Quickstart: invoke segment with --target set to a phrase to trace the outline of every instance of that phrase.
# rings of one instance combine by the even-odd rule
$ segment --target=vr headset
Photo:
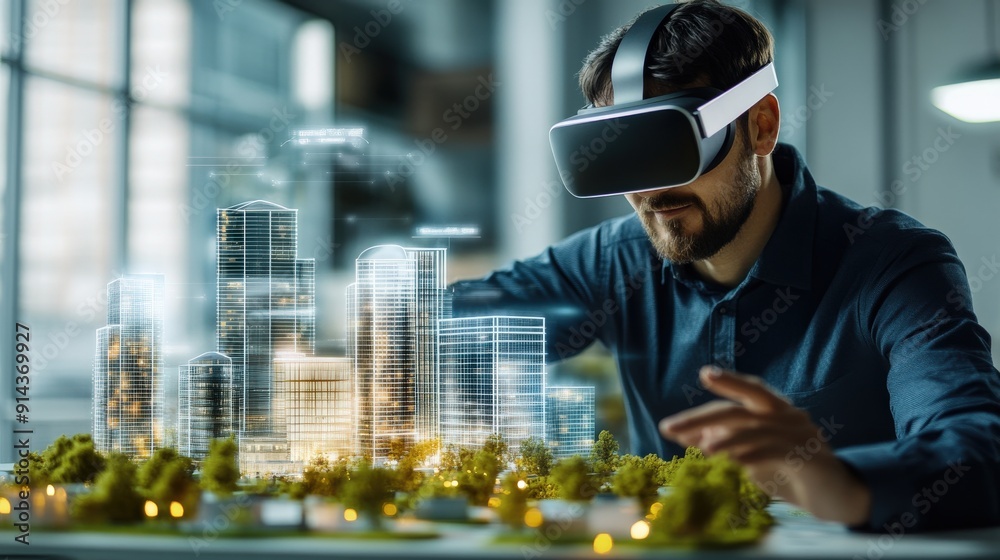
[[[576,116],[560,121],[550,129],[549,138],[558,171],[568,191],[578,198],[598,197],[684,186],[718,165],[728,154],[735,136],[737,118],[779,85],[771,62],[727,91],[712,88],[692,88],[644,100],[644,78],[647,58],[654,34],[680,4],[668,4],[648,11],[640,16],[623,37],[612,64],[614,104],[606,107],[581,109]]]

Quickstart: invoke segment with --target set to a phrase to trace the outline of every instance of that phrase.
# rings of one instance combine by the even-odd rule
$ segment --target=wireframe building
[[[164,276],[154,274],[125,275],[109,283],[107,288],[108,298],[107,326],[97,329],[97,344],[93,373],[93,437],[96,450],[103,452],[119,452],[135,458],[147,458],[163,441],[163,360]]]
[[[352,380],[352,360],[345,357],[279,356],[274,360],[275,380],[275,434],[285,434],[288,440],[290,461],[304,465],[320,454],[331,460],[348,457],[352,454],[352,433],[354,426],[354,394]]]
[[[290,475],[301,474],[302,470],[301,465],[293,463],[289,460],[289,445],[287,439],[282,435],[277,435],[273,434],[249,436],[241,438],[239,443],[238,466],[241,473],[256,478],[267,478],[273,475]]]
[[[227,356],[214,352],[208,352],[190,360],[187,365],[179,366],[178,379],[178,423],[177,428],[178,450],[181,454],[196,460],[200,460],[207,456],[211,439],[226,438],[234,435],[234,429],[232,399],[234,377],[232,360]]]
[[[474,447],[481,446],[491,434],[500,434],[515,455],[519,450],[520,444],[527,437],[545,438],[545,318],[526,317],[487,316],[446,319],[439,322],[441,440],[444,446]]]
[[[234,370],[234,414],[237,430],[241,435],[266,436],[271,433],[273,389],[273,356],[279,352],[313,354],[315,345],[315,323],[314,260],[297,258],[297,211],[258,199],[217,211],[217,350],[233,359]]]
[[[416,261],[400,246],[382,245],[367,249],[356,259],[356,282],[348,287],[348,350],[353,362],[355,381],[356,415],[355,454],[378,463],[387,462],[391,443],[396,439],[408,447],[415,440],[416,428],[417,287],[416,282]]]
[[[547,443],[557,460],[577,455],[584,457],[588,457],[595,440],[595,388],[580,386],[551,386],[546,389]]]
[[[436,439],[440,437],[439,380],[437,325],[440,319],[451,317],[451,293],[447,290],[446,275],[447,248],[406,248],[406,254],[415,261],[416,287],[416,322],[415,327],[416,343],[416,436],[418,440]]]

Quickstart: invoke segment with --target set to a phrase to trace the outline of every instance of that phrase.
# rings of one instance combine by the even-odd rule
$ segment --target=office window
[[[191,79],[191,43],[177,38],[190,37],[192,32],[192,15],[189,3],[183,0],[135,0],[132,5],[131,62],[130,75],[132,95],[139,103],[153,103],[179,107],[187,107],[190,100]]]
[[[124,30],[122,20],[125,16],[125,0],[89,0],[85,2],[54,2],[50,0],[30,0],[24,4],[24,62],[31,70],[60,75],[69,78],[110,87],[118,85],[123,77],[120,61],[124,53],[120,47]]]
[[[23,113],[25,131],[22,176],[20,233],[20,304],[22,313],[33,317],[40,331],[48,330],[81,302],[103,289],[113,266],[110,245],[111,225],[116,218],[112,206],[114,127],[122,124],[113,116],[111,96],[42,78],[30,77],[25,81]],[[57,364],[67,358],[54,360]]]
[[[6,200],[7,190],[7,147],[5,130],[7,130],[7,98],[9,86],[8,81],[8,71],[6,65],[0,65],[0,200]],[[0,242],[0,266],[4,267],[8,266],[5,251],[6,243]],[[0,211],[0,232],[6,233],[6,211]],[[0,281],[0,300],[6,297],[7,287]],[[0,30],[5,29],[6,23],[0,14]],[[0,53],[6,52],[6,45],[0,45]],[[0,10],[1,15],[4,10]]]
[[[206,193],[205,184],[232,159],[245,164],[246,146],[253,145],[261,157],[273,155],[293,124],[285,122],[277,132],[268,128],[276,110],[303,117],[292,91],[295,31],[314,20],[279,2],[246,2],[221,15],[211,2],[180,0],[89,0],[83,3],[36,0],[13,0],[0,3],[0,197],[18,202],[0,214],[4,230],[0,252],[5,277],[0,289],[3,304],[3,321],[30,323],[35,343],[32,420],[38,447],[89,424],[96,329],[106,324],[108,282],[124,273],[159,273],[165,277],[164,345],[166,400],[176,399],[176,366],[214,348],[214,209],[259,197],[286,204],[297,191],[277,188],[256,170],[237,168],[224,193]],[[17,232],[8,230],[15,209],[19,217]],[[0,399],[10,403],[11,388],[0,389]],[[23,48],[15,50],[14,36],[23,37]],[[7,116],[21,115],[20,127]],[[0,452],[0,460],[9,460],[9,450]],[[7,161],[8,154],[19,154],[17,161]],[[19,249],[14,263],[11,246]]]
[[[130,267],[139,270],[156,270],[175,280],[185,277],[188,233],[184,208],[187,201],[188,181],[187,168],[190,128],[186,119],[173,112],[138,105],[133,112],[129,142],[130,150],[127,242]]]

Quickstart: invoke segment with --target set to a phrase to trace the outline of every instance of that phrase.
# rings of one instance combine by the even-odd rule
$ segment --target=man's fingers
[[[741,429],[728,430],[715,437],[708,437],[703,442],[703,452],[711,454],[723,452],[732,454],[736,450],[770,444],[777,441],[786,441],[790,439],[791,431],[784,426],[770,424]],[[793,447],[789,444],[789,449]]]
[[[700,369],[701,381],[707,389],[718,395],[735,401],[754,411],[773,411],[789,405],[788,401],[778,394],[757,377],[721,369],[715,366],[706,366]]]
[[[674,439],[688,432],[699,431],[708,427],[724,426],[731,424],[745,424],[755,420],[755,415],[745,407],[731,402],[723,401],[713,401],[665,418],[659,424],[660,430],[664,437]]]
[[[745,466],[752,466],[759,463],[777,460],[784,460],[791,449],[787,443],[775,441],[770,441],[756,445],[746,445],[735,448],[727,453],[731,459]]]

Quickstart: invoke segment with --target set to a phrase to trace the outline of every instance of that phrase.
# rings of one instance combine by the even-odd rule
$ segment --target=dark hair
[[[646,70],[647,96],[662,95],[683,88],[706,86],[724,90],[730,88],[773,60],[773,37],[760,21],[741,9],[725,5],[716,0],[693,0],[678,7],[654,36]],[[579,85],[588,102],[595,105],[610,105],[613,100],[611,73],[612,62],[624,35],[635,21],[634,19],[603,37],[597,48],[588,54],[579,75]]]

